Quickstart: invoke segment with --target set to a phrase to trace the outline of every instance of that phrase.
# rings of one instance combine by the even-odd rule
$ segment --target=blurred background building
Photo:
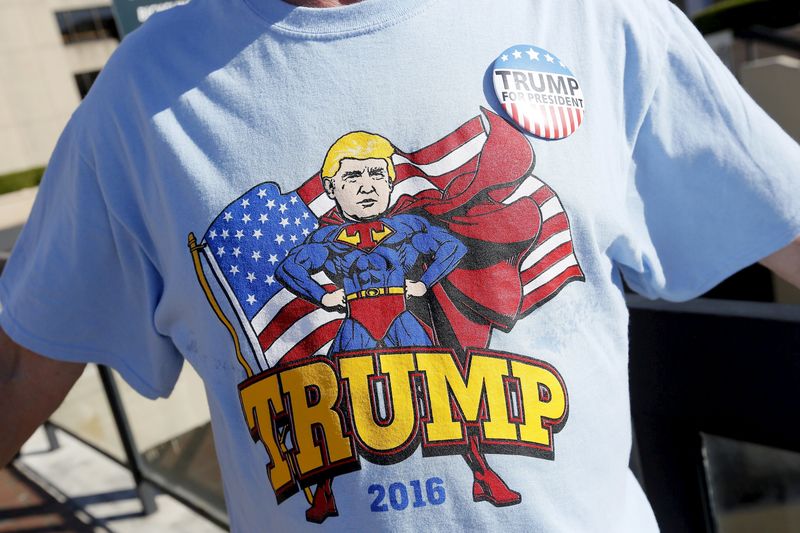
[[[0,175],[42,166],[46,163],[61,131],[80,100],[88,91],[92,83],[118,43],[119,38],[109,2],[80,0],[0,0],[0,133]]]

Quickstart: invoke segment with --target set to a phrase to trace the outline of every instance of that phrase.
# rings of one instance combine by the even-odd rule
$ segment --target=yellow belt
[[[346,295],[346,300],[349,301],[362,298],[368,298],[386,295],[401,295],[405,292],[403,287],[381,287],[379,288],[369,288]]]

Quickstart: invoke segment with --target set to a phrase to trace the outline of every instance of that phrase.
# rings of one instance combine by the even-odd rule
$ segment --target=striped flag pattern
[[[583,122],[584,112],[580,107],[548,105],[524,102],[505,102],[501,106],[511,118],[527,131],[538,137],[551,140],[563,139],[576,131]]]
[[[285,357],[289,360],[327,353],[344,316],[341,312],[323,309],[295,295],[280,284],[274,277],[275,268],[288,253],[319,225],[319,219],[335,207],[335,202],[324,194],[319,174],[313,176],[294,192],[283,194],[276,184],[269,182],[256,186],[228,206],[213,222],[203,238],[205,257],[238,318],[255,355],[255,362],[262,371],[273,366]],[[561,202],[550,187],[531,174],[502,201],[509,204],[524,196],[530,196],[540,207],[543,225],[538,238],[522,262],[523,300],[521,316],[550,300],[568,282],[584,278],[573,249],[568,219]],[[486,134],[480,117],[475,117],[450,134],[431,145],[411,153],[396,153],[393,157],[396,175],[391,201],[392,205],[403,195],[413,196],[423,191],[442,190],[455,176],[476,170]],[[330,279],[322,272],[313,278],[328,290],[335,288]]]

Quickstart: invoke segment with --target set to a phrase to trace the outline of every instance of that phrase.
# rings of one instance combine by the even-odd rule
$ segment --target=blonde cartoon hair
[[[321,177],[323,181],[331,178],[339,171],[342,160],[350,158],[359,160],[370,159],[382,159],[386,161],[390,184],[395,180],[395,168],[390,157],[396,152],[391,143],[385,138],[379,135],[361,131],[354,131],[346,134],[339,138],[329,149],[324,160],[321,172]]]

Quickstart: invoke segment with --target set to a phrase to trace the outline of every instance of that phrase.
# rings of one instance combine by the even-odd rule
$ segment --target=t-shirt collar
[[[249,7],[274,30],[285,33],[321,37],[335,37],[370,32],[395,23],[410,17],[431,0],[365,0],[345,6],[329,8],[312,8],[295,6],[281,0],[244,0]]]

